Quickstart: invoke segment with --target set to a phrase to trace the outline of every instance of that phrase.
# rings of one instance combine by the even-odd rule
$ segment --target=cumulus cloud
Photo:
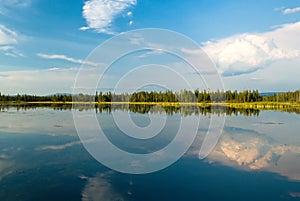
[[[94,29],[99,32],[102,33],[113,34],[114,32],[111,27],[113,22],[117,17],[119,15],[131,7],[135,5],[136,5],[137,1],[135,0],[90,0],[86,1],[83,7],[83,16],[87,23],[87,26],[81,27],[80,30]],[[132,11],[128,11],[126,15],[130,16],[132,15]]]
[[[38,53],[37,56],[38,56],[45,59],[58,59],[68,61],[74,63],[81,64],[85,64],[93,66],[97,66],[97,64],[93,62],[87,61],[85,61],[81,59],[77,59],[70,57],[69,57],[65,55],[54,54],[50,55],[48,54]]]
[[[300,56],[300,50],[291,43],[298,43],[300,38],[294,34],[300,32],[300,22],[295,23],[283,25],[272,31],[263,33],[255,34],[245,33],[214,41],[209,41],[203,44],[203,49],[212,59],[215,62],[219,72],[224,76],[232,76],[251,73],[264,68],[273,62],[278,60],[295,58]],[[291,41],[290,43],[286,41]]]
[[[300,7],[297,7],[293,8],[287,8],[283,10],[283,14],[291,14],[295,13],[300,12]]]

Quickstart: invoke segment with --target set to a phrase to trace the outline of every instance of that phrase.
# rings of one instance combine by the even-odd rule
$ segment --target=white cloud
[[[81,59],[74,59],[76,58],[69,57],[65,55],[54,54],[52,55],[40,53],[38,53],[37,56],[38,56],[45,59],[58,59],[68,61],[74,63],[80,64],[84,64],[93,66],[97,66],[98,64],[93,62],[87,61],[85,61]]]
[[[235,90],[257,89],[262,92],[281,91],[294,91],[299,89],[299,71],[300,57],[292,59],[286,59],[275,61],[268,66],[267,68],[259,70],[250,74],[243,74],[239,76],[231,76],[223,77],[223,82],[227,89]]]
[[[300,22],[283,25],[272,31],[263,33],[255,34],[245,33],[214,41],[209,41],[203,44],[203,48],[216,64],[219,71],[224,76],[231,76],[251,73],[264,68],[273,62],[278,60],[296,58],[300,56],[300,46],[292,45],[300,42],[298,33],[300,32]]]
[[[300,7],[297,7],[293,8],[287,8],[283,10],[283,14],[291,14],[295,13],[300,12]]]
[[[142,34],[133,34],[132,36],[128,38],[129,40],[130,45],[139,45],[139,46],[143,44],[145,41],[145,40]]]
[[[135,0],[90,0],[86,1],[83,7],[83,16],[87,22],[87,26],[81,27],[80,30],[94,29],[97,31],[101,33],[113,34],[114,32],[111,27],[113,22],[117,16],[123,12],[127,9],[135,5],[136,5],[137,1]],[[132,15],[132,13],[128,12],[127,15],[129,14]]]
[[[6,51],[11,50],[15,47],[8,45],[3,45],[5,46],[0,46],[0,50],[2,51]]]
[[[14,57],[23,57],[24,55],[14,47],[18,44],[18,38],[20,37],[16,32],[10,29],[5,26],[0,24],[0,51],[3,52],[4,55]]]
[[[166,54],[166,52],[162,49],[151,49],[153,50],[144,51],[146,52],[141,54],[137,57],[139,58],[143,58],[148,57],[153,55],[157,55]]]
[[[25,55],[14,48],[15,49],[13,49],[9,52],[8,52],[3,53],[7,56],[14,57],[25,57]]]
[[[89,29],[89,27],[81,27],[78,29],[84,31]]]
[[[0,24],[0,45],[3,46],[1,45],[16,44],[17,42],[17,33],[13,31],[5,26]]]

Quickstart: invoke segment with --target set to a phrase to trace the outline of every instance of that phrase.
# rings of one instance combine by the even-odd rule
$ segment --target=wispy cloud
[[[293,47],[293,45],[282,41],[293,41],[293,44],[300,40],[294,34],[300,32],[300,22],[289,24],[281,26],[270,32],[261,33],[255,34],[245,33],[222,39],[213,41],[209,41],[203,44],[203,48],[216,64],[219,71],[223,76],[233,76],[252,73],[260,69],[264,68],[269,64],[277,60],[295,58],[300,56],[300,48]]]
[[[0,24],[0,52],[3,52],[4,55],[14,57],[21,57],[25,56],[18,50],[17,50],[15,46],[18,44],[18,39],[20,36],[14,31],[10,29],[5,26]]]
[[[24,57],[24,54],[20,52],[16,51],[18,50],[12,50],[14,51],[3,53],[7,56],[14,57]]]
[[[31,4],[31,0],[1,0],[1,4],[5,6],[21,7],[26,7],[30,5]]]
[[[295,13],[300,12],[300,7],[296,7],[294,8],[287,8],[282,11],[284,15],[285,14],[291,14]]]
[[[14,49],[14,47],[10,45],[3,45],[5,46],[0,46],[0,51],[8,51]]]
[[[31,0],[1,0],[0,3],[0,14],[8,16],[8,15],[11,16],[12,14],[11,8],[12,9],[13,9],[17,8],[22,9],[31,5]]]
[[[163,49],[154,49],[147,51],[144,53],[138,56],[138,58],[144,58],[149,56],[154,55],[166,54]]]
[[[16,44],[17,42],[17,33],[3,25],[0,24],[0,45]]]
[[[38,56],[45,59],[58,59],[68,61],[74,63],[81,64],[85,64],[93,66],[97,66],[97,63],[91,62],[92,61],[87,61],[80,59],[76,59],[71,57],[65,56],[67,55],[53,54],[49,55],[49,54],[38,53],[37,56]]]
[[[80,30],[94,29],[99,32],[101,33],[114,34],[114,32],[112,28],[112,24],[115,19],[122,13],[131,7],[135,5],[136,5],[137,1],[135,0],[90,0],[86,1],[83,7],[83,16],[87,22],[87,26],[81,27]],[[128,10],[127,15],[127,16],[131,16],[133,12],[129,11]],[[133,24],[131,23],[129,22],[129,24]]]

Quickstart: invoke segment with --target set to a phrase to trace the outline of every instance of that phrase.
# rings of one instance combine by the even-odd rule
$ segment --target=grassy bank
[[[249,103],[224,103],[227,107],[240,108],[244,108],[261,109],[291,109],[295,108],[296,109],[300,109],[300,103],[279,102],[278,102],[253,102]]]
[[[207,102],[208,103],[200,102],[202,103],[188,102],[181,103],[175,102],[62,102],[58,102],[46,101],[44,102],[0,102],[0,105],[8,105],[12,106],[17,105],[44,105],[67,104],[65,105],[74,104],[93,104],[104,105],[113,104],[111,105],[118,104],[140,105],[151,105],[170,106],[174,106],[176,107],[192,105],[194,106],[197,105],[200,107],[221,106],[235,108],[248,109],[273,110],[295,109],[300,109],[300,103],[278,102],[251,102],[241,103],[221,102],[217,103]]]

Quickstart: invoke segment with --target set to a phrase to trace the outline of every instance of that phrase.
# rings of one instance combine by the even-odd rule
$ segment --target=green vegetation
[[[170,90],[163,92],[153,92],[141,91],[130,94],[126,93],[120,94],[115,94],[111,92],[96,92],[95,95],[81,94],[76,95],[64,94],[59,94],[48,96],[24,95],[20,95],[18,94],[14,96],[6,95],[0,93],[0,104],[4,105],[34,104],[70,104],[74,103],[81,104],[120,104],[125,103],[138,105],[160,105],[166,107],[168,106],[177,107],[184,105],[196,105],[203,108],[214,106],[220,106],[232,108],[268,109],[289,110],[293,108],[300,109],[300,91],[291,92],[275,93],[267,96],[263,96],[256,90],[251,91],[249,90],[239,92],[229,90],[225,92],[220,91],[210,92],[205,90],[201,92],[197,89],[193,91],[183,90],[179,92],[174,92]]]
[[[5,102],[16,103],[36,102],[71,102],[72,100],[72,96],[70,95],[65,94],[57,95],[45,96],[27,95],[20,95],[18,94],[14,96],[6,95],[0,93],[0,102],[5,103]]]

